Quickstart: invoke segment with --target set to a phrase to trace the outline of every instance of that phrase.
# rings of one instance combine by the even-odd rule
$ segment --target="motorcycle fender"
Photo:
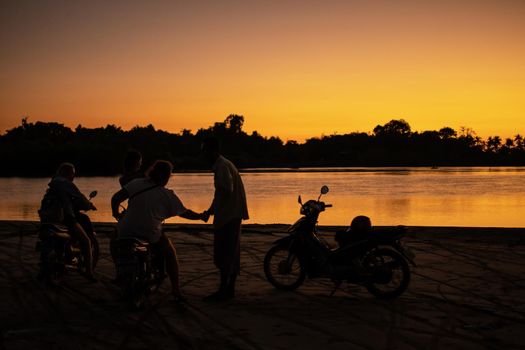
[[[284,237],[277,240],[272,243],[275,245],[279,245],[288,247],[290,244],[292,240],[292,236],[290,235],[285,237]]]
[[[412,266],[417,267],[417,266],[414,260],[414,254],[410,252],[411,253],[407,252],[406,248],[399,244],[399,245],[394,246],[394,247],[398,253],[400,253]]]
[[[277,240],[272,244],[283,247],[297,254],[300,259],[304,258],[303,257],[301,253],[301,251],[297,245],[298,244],[297,239],[295,236],[291,235]]]

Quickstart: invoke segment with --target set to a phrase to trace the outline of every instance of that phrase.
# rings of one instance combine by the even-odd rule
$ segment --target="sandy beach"
[[[36,222],[0,221],[0,281],[1,349],[320,349],[524,349],[525,342],[525,229],[411,227],[403,242],[415,252],[417,264],[408,290],[396,301],[377,300],[363,288],[356,285],[345,285],[331,297],[332,283],[328,280],[309,280],[295,292],[278,292],[265,279],[261,261],[274,240],[285,235],[286,225],[248,225],[244,227],[242,239],[242,263],[237,296],[234,300],[213,304],[204,303],[201,298],[216,290],[218,277],[212,262],[212,233],[210,225],[166,225],[166,232],[175,244],[179,256],[183,289],[188,298],[186,305],[177,305],[170,301],[167,281],[156,294],[151,296],[144,311],[130,312],[119,299],[119,291],[110,281],[115,272],[108,252],[109,238],[115,229],[113,224],[96,224],[101,250],[101,258],[96,270],[99,283],[91,284],[75,273],[69,274],[57,288],[46,288],[37,281]],[[328,242],[334,246],[333,234],[339,227],[321,227],[320,231]]]

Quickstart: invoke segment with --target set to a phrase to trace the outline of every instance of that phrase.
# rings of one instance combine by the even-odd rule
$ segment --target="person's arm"
[[[186,219],[193,220],[202,220],[206,222],[209,216],[210,215],[204,214],[207,212],[200,213],[196,213],[189,209],[185,208],[182,202],[172,190],[168,190],[169,196],[170,216],[179,216]]]
[[[125,187],[114,194],[111,199],[112,216],[118,221],[121,218],[122,214],[119,209],[120,204],[129,198],[129,195]]]
[[[67,182],[65,188],[66,186],[66,189],[69,194],[73,199],[75,208],[78,210],[89,210],[93,209],[93,210],[97,209],[95,207],[89,199],[83,194],[81,192],[76,185],[72,182]]]
[[[200,213],[196,213],[193,211],[189,209],[186,209],[184,212],[179,215],[180,217],[191,220],[202,220],[205,222],[207,221],[209,216],[205,214],[207,212]]]

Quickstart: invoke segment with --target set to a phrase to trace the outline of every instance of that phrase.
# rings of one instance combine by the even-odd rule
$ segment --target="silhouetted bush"
[[[144,127],[137,126],[126,132],[114,124],[99,128],[85,128],[80,125],[74,130],[55,122],[40,122],[30,123],[25,117],[20,125],[0,136],[0,176],[51,176],[61,162],[68,161],[76,164],[78,173],[84,175],[115,175],[121,172],[123,156],[130,149],[139,150],[143,155],[145,167],[158,158],[173,161],[176,171],[183,171],[208,169],[208,165],[200,157],[200,146],[203,139],[213,134],[221,140],[223,153],[241,168],[273,167],[356,166],[468,166],[525,165],[525,143],[521,135],[503,141],[499,136],[491,136],[485,141],[475,135],[471,129],[463,128],[459,133],[448,126],[436,131],[412,132],[409,123],[402,119],[391,121],[383,125],[377,125],[370,134],[353,132],[342,135],[333,135],[307,139],[302,145],[292,140],[285,143],[278,137],[264,137],[256,131],[249,134],[242,130],[244,123],[244,116],[232,114],[223,121],[193,133],[189,130],[183,130],[177,134],[155,129],[151,124]]]

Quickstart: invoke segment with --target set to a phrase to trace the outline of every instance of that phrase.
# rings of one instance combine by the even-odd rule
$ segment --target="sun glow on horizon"
[[[436,130],[447,125],[457,130],[462,126],[470,127],[483,137],[498,135],[504,138],[525,133],[525,46],[522,39],[525,35],[525,4],[521,1],[439,1],[417,2],[407,0],[398,2],[326,1],[239,2],[229,1],[219,3],[208,1],[180,4],[162,1],[142,2],[115,1],[110,4],[99,1],[84,3],[61,1],[7,1],[0,4],[4,17],[0,25],[4,53],[0,58],[0,74],[3,82],[0,88],[0,129],[4,131],[19,124],[21,117],[29,114],[30,120],[55,121],[71,126],[99,127],[112,123],[127,129],[137,125],[153,124],[157,128],[172,132],[207,127],[233,113],[245,115],[245,131],[257,130],[262,135],[298,140],[336,133],[369,132],[377,125],[403,117],[416,131]]]

